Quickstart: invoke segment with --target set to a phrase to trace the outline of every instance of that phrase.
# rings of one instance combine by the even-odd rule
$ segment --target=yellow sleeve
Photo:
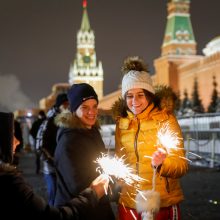
[[[171,145],[170,151],[163,163],[160,170],[160,174],[161,176],[165,176],[171,178],[178,178],[184,175],[185,175],[188,170],[188,162],[185,157],[184,141],[183,138],[181,129],[175,116],[173,115],[169,115],[169,118],[167,122],[170,130],[175,133],[179,141],[179,142],[175,149],[174,147],[173,149]]]

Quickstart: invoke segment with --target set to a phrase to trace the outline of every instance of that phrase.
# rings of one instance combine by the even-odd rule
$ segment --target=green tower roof
[[[87,1],[85,0],[83,2],[83,15],[81,25],[81,30],[84,31],[89,31],[90,29],[90,24],[87,11]]]
[[[190,41],[195,41],[194,35],[193,33],[192,26],[190,21],[189,16],[176,15],[171,17],[168,20],[165,33],[165,37],[163,45],[164,44],[170,43],[173,41],[183,41],[181,40]],[[166,37],[167,36],[169,37]]]
[[[167,21],[164,39],[162,47],[163,52],[161,53],[166,54],[194,54],[195,52],[195,46],[196,44],[192,27],[191,23],[189,10],[190,0],[171,0],[168,4],[168,12]]]

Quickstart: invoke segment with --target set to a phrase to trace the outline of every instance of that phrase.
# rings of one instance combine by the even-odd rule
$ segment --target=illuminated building
[[[95,47],[95,36],[93,30],[91,29],[88,15],[87,10],[87,1],[83,0],[83,12],[80,30],[78,31],[77,36],[77,50],[75,58],[70,66],[69,75],[69,83],[59,83],[55,84],[52,88],[52,93],[47,97],[40,100],[40,108],[43,109],[48,110],[54,103],[57,95],[63,92],[66,92],[69,87],[74,83],[82,83],[84,82],[89,84],[94,87],[100,100],[103,96],[103,70],[101,61],[97,62]]]
[[[184,91],[187,91],[190,99],[192,94],[195,80],[198,82],[198,90],[199,96],[206,111],[211,101],[211,98],[213,90],[213,75],[218,83],[220,81],[220,36],[215,38],[207,44],[203,51],[205,55],[197,55],[196,44],[190,18],[190,0],[170,0],[167,6],[168,13],[164,39],[161,48],[161,56],[154,60],[155,73],[152,76],[154,85],[160,84],[171,86],[174,91],[178,94],[180,94],[180,98],[183,99]],[[109,109],[109,106],[117,100],[120,95],[120,89],[104,97],[100,102],[99,107],[102,109]],[[219,85],[217,88],[218,92],[220,91]]]

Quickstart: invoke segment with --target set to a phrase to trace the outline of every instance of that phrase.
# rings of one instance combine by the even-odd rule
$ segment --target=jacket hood
[[[123,98],[119,98],[116,102],[115,100],[115,104],[114,102],[111,108],[112,116],[114,120],[117,120],[118,117],[127,117],[128,115],[127,111],[126,102]]]
[[[87,129],[87,128],[76,115],[74,111],[72,114],[69,110],[65,110],[59,114],[55,117],[55,124],[59,127],[65,128],[78,129]],[[99,129],[100,127],[98,119],[93,127],[95,127]]]
[[[161,110],[165,109],[170,113],[174,113],[175,109],[177,109],[179,107],[178,104],[178,98],[174,91],[173,91],[171,87],[164,85],[159,85],[155,86],[155,102],[156,106],[158,106]]]

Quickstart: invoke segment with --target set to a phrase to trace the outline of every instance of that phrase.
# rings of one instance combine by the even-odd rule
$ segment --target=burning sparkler
[[[157,149],[165,153],[170,154],[171,150],[176,150],[181,149],[178,146],[182,138],[178,137],[178,134],[175,132],[171,131],[168,125],[169,124],[165,124],[158,132],[157,136],[158,138],[158,146],[162,146]]]
[[[110,176],[113,176],[118,179],[122,179],[124,180],[126,184],[131,184],[135,181],[143,181],[145,180],[132,172],[134,172],[132,168],[125,164],[124,161],[123,157],[119,158],[117,156],[111,157],[110,156],[106,154],[102,154],[102,156],[98,158],[97,158],[95,162],[99,164],[99,166],[97,169],[98,172],[103,173],[109,176],[110,180],[112,180]]]
[[[152,190],[140,191],[138,193],[136,197],[136,202],[137,202],[136,206],[137,210],[141,215],[143,220],[153,220],[155,215],[159,210],[160,206],[160,195],[156,190],[155,192],[156,180],[156,173],[157,168],[153,168],[152,186]],[[178,146],[180,142],[180,138],[177,133],[171,131],[168,124],[166,124],[160,128],[157,134],[158,141],[157,146],[158,146],[157,150],[165,154],[172,154],[172,150],[176,150],[180,149]],[[146,157],[153,158],[149,156],[148,156],[144,156]]]

